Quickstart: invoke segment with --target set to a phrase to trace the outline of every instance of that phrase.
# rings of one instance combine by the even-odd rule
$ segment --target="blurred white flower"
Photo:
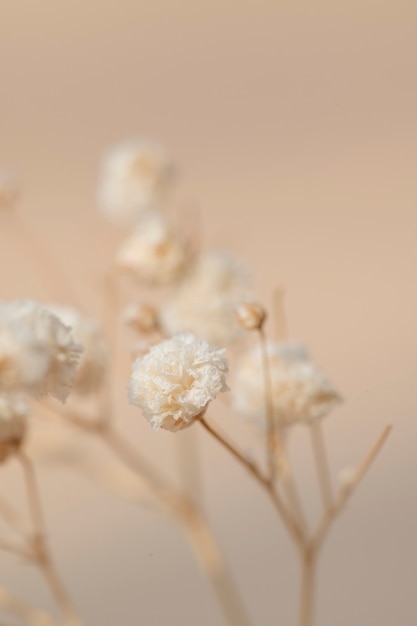
[[[158,317],[156,309],[149,305],[141,303],[137,303],[135,304],[131,304],[127,306],[122,315],[123,322],[137,332],[145,334],[155,332],[158,328]]]
[[[188,426],[202,414],[207,406],[219,393],[227,390],[226,375],[228,370],[227,363],[223,356],[224,351],[213,347],[191,334],[181,334],[153,346],[144,357],[135,361],[132,366],[132,373],[129,384],[129,401],[140,408],[144,416],[156,431],[161,427],[174,432]]]
[[[83,347],[83,352],[72,385],[73,392],[83,395],[87,395],[98,391],[104,383],[108,365],[109,349],[104,335],[98,323],[94,320],[83,316],[76,310],[72,308],[53,305],[47,308],[62,321],[63,324],[71,329],[72,334],[74,341]]]
[[[17,180],[14,175],[10,172],[4,169],[0,169],[0,210],[9,209],[13,208],[16,202],[18,195],[18,185]]]
[[[24,391],[37,398],[49,394],[64,402],[69,394],[83,347],[73,341],[71,330],[46,308],[38,303],[30,300],[19,300],[0,304],[0,391]]]
[[[21,444],[25,436],[27,421],[27,416],[29,412],[29,406],[22,394],[0,394],[0,462],[4,461],[10,454],[15,449]]]
[[[161,325],[167,335],[172,335],[179,332],[191,332],[211,343],[218,345],[226,345],[238,336],[241,330],[237,320],[235,310],[237,305],[250,298],[250,283],[246,267],[226,252],[212,252],[203,254],[198,258],[194,267],[188,272],[171,298],[160,310]]]
[[[133,223],[140,212],[159,205],[172,181],[174,168],[172,160],[163,146],[154,141],[142,139],[130,139],[114,147],[103,160],[100,175],[98,193],[98,205],[103,214],[112,221],[122,223]]]
[[[315,420],[323,418],[334,406],[340,402],[341,398],[333,386],[309,358],[305,346],[297,342],[268,342],[267,347],[270,369],[273,405],[277,421],[282,426],[288,426],[298,423],[308,424]],[[265,418],[265,398],[264,375],[260,345],[257,344],[252,350],[241,356],[236,368],[235,379],[232,387],[234,408],[239,413],[262,422]]]
[[[118,269],[129,274],[138,280],[150,284],[161,284],[168,283],[178,278],[185,268],[187,259],[187,252],[185,243],[182,239],[168,224],[164,217],[156,211],[149,211],[142,216],[134,232],[122,245],[117,255],[116,262]]]

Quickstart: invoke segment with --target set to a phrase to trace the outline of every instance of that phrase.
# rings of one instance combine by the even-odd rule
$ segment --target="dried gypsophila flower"
[[[6,460],[16,449],[20,447],[25,437],[27,426],[27,418],[29,411],[29,406],[23,394],[13,393],[15,394],[0,394],[0,463]]]
[[[238,337],[241,331],[235,315],[235,308],[241,302],[250,298],[251,293],[249,276],[246,267],[226,252],[215,252],[202,254],[181,282],[178,288],[169,301],[161,308],[160,315],[161,326],[167,335],[171,335],[181,332],[191,332],[215,345],[226,345]]]
[[[340,395],[319,369],[309,358],[305,346],[300,342],[268,342],[267,346],[274,413],[280,426],[287,427],[294,424],[308,424],[323,417],[341,401]],[[237,365],[233,390],[233,404],[236,412],[259,421],[263,420],[265,415],[265,384],[260,345],[256,346],[241,358]]]
[[[70,328],[75,342],[83,346],[83,351],[72,385],[72,391],[80,395],[87,395],[98,391],[104,383],[108,367],[109,353],[109,348],[105,336],[98,323],[94,320],[84,316],[80,312],[73,308],[54,305],[48,305],[48,309],[61,320],[64,325]]]
[[[173,179],[174,168],[172,160],[163,146],[154,141],[143,139],[130,139],[114,147],[104,158],[101,168],[98,193],[98,205],[102,213],[111,221],[123,224],[133,223],[141,211],[160,205]]]
[[[37,399],[49,394],[61,401],[65,401],[70,391],[83,348],[73,341],[71,330],[46,308],[37,302],[28,300],[19,300],[0,304],[0,391],[18,391],[27,392]]]
[[[18,196],[19,189],[16,177],[10,172],[4,169],[0,169],[0,210],[5,210],[11,209],[15,206]]]
[[[145,213],[140,219],[134,232],[122,245],[116,257],[116,265],[119,270],[128,274],[138,281],[153,285],[166,284],[175,280],[184,272],[188,258],[187,249],[184,241],[169,225],[164,217],[158,212],[154,210]]]
[[[212,347],[206,342],[189,333],[184,333],[154,345],[144,357],[134,362],[128,390],[130,403],[139,407],[155,431],[162,427],[173,432],[187,427],[202,415],[210,401],[214,400],[218,393],[227,391],[226,376],[228,369],[227,363],[223,356],[224,350]]]

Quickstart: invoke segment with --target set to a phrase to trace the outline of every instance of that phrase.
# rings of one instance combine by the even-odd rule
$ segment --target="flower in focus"
[[[297,342],[268,342],[267,349],[269,360],[273,405],[276,418],[279,424],[284,427],[299,423],[308,424],[327,415],[332,408],[341,401],[339,394],[314,363],[309,359],[305,346]],[[264,419],[265,413],[265,396],[264,377],[260,345],[256,346],[241,358],[238,364],[234,384],[232,388],[234,409],[239,413],[259,421]]]
[[[102,165],[99,183],[98,196],[98,205],[103,214],[113,221],[121,223],[132,223],[141,211],[159,205],[173,178],[173,163],[166,151],[159,143],[152,141],[130,139],[112,149],[105,158]]]
[[[185,243],[170,227],[162,215],[155,211],[150,211],[143,215],[134,232],[123,244],[118,253],[116,261],[118,268],[122,271],[128,273],[138,280],[151,284],[161,284],[168,283],[178,278],[186,266],[187,252]]]
[[[0,391],[24,391],[37,398],[50,394],[64,403],[70,391],[82,350],[80,346],[73,341],[71,330],[46,308],[36,302],[28,300],[0,304]]]
[[[10,209],[15,206],[18,195],[18,186],[16,178],[8,171],[4,169],[0,169],[0,210]]]
[[[226,345],[238,336],[241,330],[236,318],[235,309],[237,305],[250,297],[250,283],[246,269],[241,263],[225,252],[214,252],[201,255],[198,259],[195,266],[188,272],[171,298],[161,310],[160,314],[162,327],[168,336],[181,332],[191,332],[211,343],[218,345]]]
[[[4,461],[13,451],[20,446],[24,438],[26,431],[27,416],[29,412],[29,406],[22,394],[0,394],[0,463]]]
[[[83,351],[72,385],[72,390],[80,395],[87,395],[95,392],[99,390],[104,382],[108,364],[109,352],[108,346],[103,333],[99,325],[96,321],[83,316],[75,309],[53,305],[47,307],[51,312],[58,317],[63,324],[71,330],[75,342],[83,346]]]
[[[129,401],[140,408],[144,416],[154,429],[164,428],[173,432],[187,427],[203,413],[209,402],[213,400],[219,392],[227,391],[226,376],[228,369],[227,363],[223,356],[224,351],[213,347],[189,333],[180,334],[153,346],[144,357],[135,361],[132,366],[132,372],[129,384]]]

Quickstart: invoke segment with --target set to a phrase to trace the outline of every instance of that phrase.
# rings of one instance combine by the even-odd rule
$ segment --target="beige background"
[[[2,0],[0,8],[0,161],[19,172],[24,188],[20,212],[39,237],[43,237],[68,273],[85,309],[98,310],[97,287],[99,273],[105,266],[113,235],[95,215],[94,199],[98,159],[109,145],[133,134],[160,137],[177,156],[184,173],[180,196],[203,213],[207,245],[225,246],[251,263],[262,299],[267,303],[276,284],[286,285],[291,334],[308,340],[314,355],[342,391],[346,402],[326,423],[334,471],[360,458],[385,423],[392,422],[395,428],[386,449],[330,538],[321,563],[317,626],[413,626],[417,623],[416,388],[416,300],[417,8],[415,1],[226,1]],[[204,580],[196,575],[196,566],[180,533],[157,516],[120,503],[62,469],[43,468],[41,477],[53,545],[80,609],[90,625],[207,626],[224,623]],[[224,452],[202,437],[207,508],[255,625],[294,625],[298,573],[292,549],[262,494]],[[2,297],[21,295],[56,298],[22,254],[4,222],[0,250]],[[152,433],[124,403],[125,379],[118,384],[124,422],[137,431],[150,457],[173,469],[172,437]],[[2,556],[0,581],[46,607],[49,599],[39,578],[22,564]],[[316,491],[303,433],[294,440],[294,455],[300,467],[300,480],[314,514]],[[14,494],[19,485],[17,470],[11,467],[4,472],[2,487]]]

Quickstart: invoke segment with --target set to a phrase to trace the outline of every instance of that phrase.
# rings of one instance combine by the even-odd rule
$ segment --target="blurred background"
[[[21,214],[29,227],[49,245],[87,310],[99,311],[98,278],[108,262],[114,235],[96,214],[95,199],[98,164],[105,149],[130,135],[155,137],[167,145],[182,167],[181,197],[203,215],[205,244],[229,249],[251,265],[261,301],[270,306],[273,288],[284,285],[291,336],[308,341],[314,357],[342,392],[345,402],[325,423],[333,470],[358,462],[386,422],[395,426],[384,451],[328,539],[320,564],[317,626],[414,626],[417,622],[416,330],[417,196],[417,4],[411,0],[387,1],[187,0],[100,0],[2,0],[0,8],[0,163],[15,170],[22,182]],[[64,469],[40,469],[51,540],[64,575],[87,624],[105,626],[143,624],[147,626],[223,624],[221,614],[180,532],[158,515],[118,501]],[[207,509],[254,624],[295,624],[299,569],[292,549],[269,504],[250,479],[215,443],[202,436],[198,443],[204,465],[204,490]],[[2,236],[0,248],[2,298],[27,295],[50,299],[53,295],[10,236]],[[125,401],[126,379],[119,378],[120,417],[139,437],[152,460],[174,473],[172,435],[152,433]],[[48,608],[48,594],[36,573],[15,560],[1,557],[0,583]],[[294,438],[293,452],[304,494],[314,511],[317,494],[304,432]],[[18,472],[11,466],[0,485],[12,495],[20,489]]]

